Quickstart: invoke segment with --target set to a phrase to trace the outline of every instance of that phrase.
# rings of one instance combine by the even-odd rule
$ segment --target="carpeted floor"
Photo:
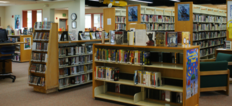
[[[16,82],[14,83],[10,82],[13,80],[9,79],[0,79],[0,106],[120,106],[119,104],[115,104],[115,103],[97,100],[95,100],[92,96],[92,85],[90,84],[65,90],[62,91],[49,94],[45,94],[34,92],[32,87],[28,86],[28,67],[29,63],[13,63],[13,75],[17,76]],[[230,106],[232,103],[232,85],[230,85],[230,96],[227,96],[221,93],[215,92],[213,92],[201,93],[200,102],[200,106]]]

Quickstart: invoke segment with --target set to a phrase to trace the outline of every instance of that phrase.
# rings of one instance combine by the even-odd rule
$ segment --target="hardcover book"
[[[96,39],[95,32],[90,32],[91,39]]]
[[[177,32],[167,32],[167,41],[166,41],[168,46],[171,47],[177,47],[178,43],[177,39],[178,40]]]
[[[115,31],[115,36],[116,44],[123,44],[124,35],[123,37],[124,32],[122,31],[117,31],[116,33]]]
[[[183,45],[181,46],[186,46],[190,44],[190,32],[178,32],[178,45],[180,46]]]
[[[165,44],[166,38],[165,33],[167,32],[156,32],[156,46],[165,46],[166,42]]]

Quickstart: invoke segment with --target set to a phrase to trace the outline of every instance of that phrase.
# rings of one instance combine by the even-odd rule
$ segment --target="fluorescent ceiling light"
[[[132,1],[138,2],[149,3],[154,3],[150,1],[152,0],[129,0]]]
[[[9,1],[0,1],[0,3],[9,3]]]
[[[171,1],[180,2],[180,0],[169,0]]]

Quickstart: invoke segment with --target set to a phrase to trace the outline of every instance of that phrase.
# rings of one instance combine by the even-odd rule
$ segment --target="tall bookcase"
[[[149,31],[174,31],[175,27],[174,26],[175,22],[174,21],[175,19],[174,10],[160,8],[152,7],[141,6],[141,23],[146,24],[146,29]]]
[[[124,29],[125,31],[126,27],[126,9],[116,8],[107,8],[103,10],[104,20],[104,29],[107,33],[108,32],[111,30],[115,30]]]
[[[93,69],[95,69],[93,72],[93,98],[98,98],[120,102],[135,105],[142,105],[153,106],[159,105],[164,106],[168,105],[189,106],[195,106],[199,105],[199,77],[197,73],[199,73],[199,66],[198,64],[200,59],[199,54],[199,46],[181,47],[167,47],[145,46],[119,45],[110,44],[93,44]],[[115,53],[120,55],[120,53],[124,59],[124,55],[120,49],[127,50],[151,51],[160,52],[164,52],[164,51],[168,52],[183,53],[183,64],[159,63],[161,62],[152,63],[152,65],[131,64],[123,62],[113,61],[107,57],[106,56],[107,60],[100,59],[96,59],[95,56],[100,53],[102,49],[112,51],[112,49],[116,49],[121,51],[117,52]],[[170,80],[162,80],[163,85],[156,87],[149,86],[140,84],[135,84],[133,77],[135,73],[135,70],[144,70],[154,72],[161,72],[162,78]],[[105,77],[104,67],[103,70],[103,75],[96,70],[96,66],[107,67],[118,67],[119,71],[119,80],[115,81],[107,79],[107,74]],[[152,98],[150,98],[162,94],[154,92],[158,90],[163,91],[170,91],[170,102],[166,101]],[[181,103],[176,103],[171,99],[176,93],[182,93]],[[193,66],[195,75],[193,79],[189,78],[191,73],[190,68],[193,63]],[[189,87],[193,82],[190,80],[197,80],[194,84],[198,84],[198,86],[193,85],[195,90]],[[120,84],[119,88],[115,86],[113,88],[121,90],[112,91],[112,84]],[[108,53],[109,57],[113,56],[114,53]],[[96,75],[104,76],[104,78],[95,77]],[[113,60],[118,57],[112,57]],[[194,91],[193,95],[190,94]],[[105,56],[103,52],[102,56]],[[176,81],[180,83],[178,85]],[[196,52],[189,53],[193,51]],[[101,53],[100,56],[101,59]]]
[[[31,55],[32,45],[33,41],[32,40],[32,35],[9,35],[8,37],[10,41],[21,42],[25,42],[24,40],[28,39],[30,43],[31,44],[25,44],[27,45],[23,44],[20,44],[16,45],[16,50],[15,52],[13,61],[16,62],[26,62],[30,61],[31,57],[27,55]],[[28,47],[23,47],[26,46]]]
[[[47,43],[47,50],[41,50],[41,47],[39,47],[35,50],[32,51],[32,60],[30,61],[29,70],[29,86],[33,86],[35,91],[43,93],[48,93],[58,91],[58,75],[59,77],[58,68],[58,25],[57,23],[52,23],[51,25],[51,29],[47,30],[43,29],[39,30],[34,30],[33,34],[34,34],[33,38],[33,42],[42,44]],[[49,36],[47,40],[45,40],[43,39],[44,37],[41,39],[36,39],[35,37],[35,33],[49,33]],[[47,54],[47,56],[43,57],[42,58],[42,54]],[[40,67],[33,67],[33,65],[37,65]],[[31,71],[32,69],[32,68],[36,71]],[[39,55],[34,55],[36,53]],[[40,61],[43,59],[45,61]],[[42,71],[40,71],[44,69],[46,70]],[[42,68],[43,66],[43,69],[39,69]],[[34,58],[33,56],[34,56],[36,57]]]
[[[201,47],[200,50],[200,57],[203,59],[210,59],[215,58],[215,51],[217,48],[224,47],[225,43],[226,35],[226,11],[212,8],[205,7],[203,6],[195,5],[191,2],[181,2],[175,4],[175,9],[178,10],[178,4],[190,4],[189,21],[178,21],[178,11],[176,11],[176,16],[177,16],[175,20],[176,24],[175,25],[175,31],[189,31],[190,33],[190,40],[192,45],[198,45]]]

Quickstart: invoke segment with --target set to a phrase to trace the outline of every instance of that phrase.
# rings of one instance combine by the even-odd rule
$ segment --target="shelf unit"
[[[58,78],[59,74],[57,70],[58,70],[58,42],[59,41],[54,39],[58,39],[58,33],[57,28],[58,30],[58,25],[57,23],[53,23],[51,24],[51,28],[50,30],[48,29],[34,30],[33,33],[34,34],[33,38],[33,42],[40,43],[48,43],[47,46],[47,51],[43,51],[35,50],[37,51],[32,51],[32,54],[37,53],[45,53],[47,54],[47,58],[45,55],[44,59],[47,61],[39,61],[31,60],[29,66],[29,85],[34,87],[34,91],[43,93],[47,93],[56,92],[58,89]],[[41,72],[35,71],[36,72],[31,72],[32,67],[31,67],[33,64],[46,65],[45,68],[45,72]],[[36,33],[49,33],[48,41],[44,40],[39,40],[34,38]],[[32,80],[31,77],[31,76],[40,77],[40,78],[44,78],[44,83],[43,85],[35,84],[38,82],[32,83],[30,81]],[[56,50],[57,52],[55,52]],[[33,57],[32,59],[34,59]]]
[[[31,49],[26,49],[24,48],[25,44],[19,44],[17,45],[16,46],[16,50],[14,54],[14,59],[12,59],[12,61],[17,62],[29,62],[31,59],[31,57],[27,55],[31,55],[31,50],[33,49],[29,48]],[[31,43],[30,46],[33,47],[31,46],[33,42],[32,39],[32,35],[9,35],[8,38],[10,41],[20,42],[24,42],[25,37],[26,38],[30,38],[31,42],[30,40]]]
[[[175,19],[174,10],[159,8],[153,7],[141,6],[141,22],[142,24],[146,24],[146,29],[149,31],[174,31],[175,29],[174,25],[175,23]]]
[[[87,46],[91,45],[94,43],[99,43],[103,40],[99,39],[95,39],[97,40],[87,40],[69,41],[59,41],[58,44],[59,48],[58,53],[59,51],[58,62],[59,62],[58,69],[59,77],[58,75],[59,80],[57,80],[59,85],[58,89],[61,90],[85,84],[92,83],[92,62],[91,60],[92,56],[92,52],[88,52],[87,50]],[[66,60],[67,60],[73,63],[71,64],[64,64]],[[67,50],[68,51],[71,50],[70,52],[69,53],[71,54],[66,54]],[[109,39],[104,40],[107,41],[109,41]],[[77,52],[73,53],[75,50]],[[83,57],[83,60],[80,59]],[[91,49],[90,49],[91,51],[93,50]],[[71,51],[73,52],[71,53],[70,53]],[[81,54],[80,52],[81,50]],[[74,58],[74,62],[73,60]]]
[[[191,44],[194,45],[199,45],[201,48],[200,53],[200,57],[203,59],[208,59],[215,58],[213,54],[214,54],[216,49],[219,48],[223,47],[225,46],[226,32],[226,15],[225,10],[223,10],[212,8],[196,5],[195,5],[191,2],[184,2],[182,3],[176,3],[175,8],[177,11],[177,5],[180,4],[190,4],[190,16],[189,14],[190,20],[188,21],[178,21],[178,18],[176,18],[175,22],[176,22],[175,26],[176,30],[174,31],[189,31],[191,35],[190,36]],[[176,10],[176,17],[178,13]]]
[[[195,106],[199,105],[199,86],[197,87],[197,91],[195,95],[193,95],[186,100],[187,92],[188,72],[187,70],[189,62],[187,59],[190,59],[188,54],[190,50],[200,51],[200,46],[180,47],[167,47],[145,46],[124,45],[108,44],[93,44],[93,68],[95,69],[93,72],[93,98],[98,98],[115,101],[135,105],[157,105],[164,106],[168,105],[173,106]],[[96,60],[95,57],[98,49],[117,49],[132,50],[151,51],[160,52],[164,51],[166,52],[183,53],[183,64],[177,64],[173,63],[169,64],[161,63],[154,63],[151,65],[144,65],[114,62],[110,61],[102,60]],[[180,80],[183,86],[175,85],[163,84],[162,86],[156,87],[149,86],[145,85],[135,84],[132,77],[130,76],[134,76],[134,70],[145,70],[153,72],[160,72],[163,78],[169,78],[171,80]],[[96,66],[114,67],[118,67],[120,71],[120,75],[125,74],[127,78],[132,78],[132,79],[127,79],[119,77],[119,80],[117,81],[108,80],[103,78],[95,78],[96,72]],[[182,103],[171,102],[153,99],[147,97],[148,94],[152,95],[147,89],[152,90],[158,90],[174,92],[181,93],[183,94],[182,99]],[[108,84],[120,84],[120,86],[124,85],[126,86],[130,86],[132,92],[135,88],[140,90],[132,95],[120,93],[109,91]],[[196,64],[198,64],[200,59],[199,53],[194,52],[196,57]],[[196,77],[198,83],[199,85],[199,77]],[[196,65],[196,68],[199,69],[198,65]],[[199,73],[199,70],[196,71]],[[159,94],[152,94],[157,95]]]
[[[104,29],[107,33],[108,32],[111,30],[117,30],[122,29],[126,30],[126,9],[120,8],[107,8],[103,10],[104,20]],[[108,20],[112,23],[111,24],[107,24]]]

